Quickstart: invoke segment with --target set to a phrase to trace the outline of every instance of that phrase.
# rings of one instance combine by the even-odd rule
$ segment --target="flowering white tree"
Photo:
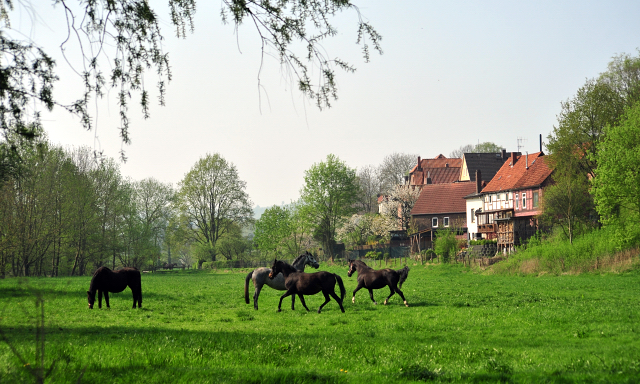
[[[390,231],[394,230],[396,225],[393,219],[388,216],[369,214],[353,214],[337,231],[336,237],[345,244],[356,245],[365,245],[369,239],[374,238],[377,240],[382,239],[387,239]]]
[[[380,205],[380,212],[382,212],[395,220],[398,225],[399,229],[407,230],[411,219],[410,213],[416,201],[418,200],[421,190],[412,186],[406,185],[396,185],[390,193]]]

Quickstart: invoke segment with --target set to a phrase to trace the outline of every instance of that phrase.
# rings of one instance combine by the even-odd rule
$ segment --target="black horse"
[[[98,292],[98,305],[101,309],[102,301],[102,295],[104,295],[107,308],[110,308],[108,292],[112,292],[117,293],[121,292],[129,285],[133,295],[133,308],[136,308],[136,303],[140,309],[142,307],[141,280],[141,275],[139,270],[135,268],[123,268],[114,272],[108,268],[103,266],[97,269],[92,278],[89,291],[87,291],[89,309],[93,309],[95,301],[95,293]]]
[[[332,296],[338,303],[342,312],[345,312],[342,303],[346,292],[341,278],[336,274],[324,271],[310,273],[300,272],[290,265],[283,261],[274,260],[269,276],[272,280],[278,273],[282,273],[285,279],[285,285],[287,292],[280,297],[278,308],[279,313],[281,309],[282,300],[289,295],[297,294],[306,310],[309,311],[304,299],[303,295],[314,295],[321,291],[325,298],[325,302],[317,309],[320,314],[322,309],[330,300]],[[335,294],[335,285],[337,281],[341,292],[340,298]],[[294,310],[293,301],[292,303],[292,310]]]
[[[355,303],[355,293],[363,287],[369,290],[371,300],[377,305],[373,295],[373,289],[378,289],[389,286],[391,292],[384,302],[385,306],[390,298],[397,292],[401,297],[405,305],[409,306],[400,288],[408,276],[409,268],[406,266],[400,270],[385,269],[379,270],[375,270],[359,260],[348,260],[349,265],[348,276],[351,277],[353,273],[357,271],[357,280],[358,284],[356,288],[353,292],[352,302]]]

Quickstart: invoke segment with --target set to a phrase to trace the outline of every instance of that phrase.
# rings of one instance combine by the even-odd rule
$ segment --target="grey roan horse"
[[[263,285],[266,285],[274,289],[282,291],[286,290],[284,276],[280,273],[272,279],[269,279],[270,268],[262,267],[264,268],[258,268],[248,274],[245,280],[245,300],[248,305],[250,303],[249,294],[249,281],[252,280],[255,288],[253,298],[255,310],[258,310],[258,298]],[[293,261],[292,266],[300,271],[304,271],[306,265],[309,265],[316,269],[319,267],[319,263],[313,255],[307,251],[299,256]],[[294,306],[295,296],[292,296],[292,307]]]
[[[309,311],[304,299],[303,295],[314,295],[322,291],[325,299],[324,303],[320,305],[317,312],[321,313],[322,308],[330,301],[330,297],[333,297],[338,303],[342,312],[345,312],[342,304],[346,291],[342,280],[339,275],[325,271],[310,273],[300,272],[285,262],[275,259],[268,278],[274,278],[278,273],[282,273],[285,278],[286,293],[280,297],[278,308],[279,313],[281,309],[282,300],[289,295],[298,295],[303,306]],[[341,295],[339,298],[335,292],[335,288],[336,282],[339,286]],[[292,302],[292,310],[295,309]]]
[[[358,284],[355,290],[353,291],[352,302],[355,303],[355,293],[362,288],[368,289],[372,302],[377,305],[373,295],[373,289],[379,289],[388,286],[390,289],[390,295],[384,300],[384,305],[386,305],[390,297],[397,293],[400,295],[406,307],[409,307],[401,289],[403,283],[408,277],[409,268],[405,266],[402,270],[385,269],[375,270],[368,266],[363,262],[359,260],[348,260],[349,266],[348,277],[351,277],[353,273],[357,271],[357,280]]]

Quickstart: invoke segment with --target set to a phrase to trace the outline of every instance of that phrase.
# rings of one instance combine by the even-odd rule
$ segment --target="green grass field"
[[[478,274],[457,265],[413,265],[403,289],[410,307],[406,308],[396,294],[387,306],[371,304],[366,289],[357,293],[355,305],[350,300],[356,277],[346,278],[346,267],[320,267],[341,274],[347,289],[344,315],[332,300],[319,315],[315,311],[323,300],[322,294],[305,298],[312,312],[307,313],[297,299],[295,312],[290,310],[290,298],[284,300],[282,313],[275,312],[281,292],[264,287],[258,312],[244,302],[243,281],[248,271],[180,272],[143,274],[143,309],[132,310],[131,290],[111,295],[111,310],[87,309],[86,292],[91,278],[8,279],[0,281],[0,327],[18,352],[35,365],[35,308],[33,290],[41,290],[45,299],[45,366],[57,362],[47,382],[81,382],[147,383],[374,383],[403,382],[636,383],[640,380],[640,274],[637,270],[621,274],[525,277]],[[5,342],[0,344],[0,383],[34,382],[27,369]],[[376,290],[376,299],[382,304],[389,290]]]

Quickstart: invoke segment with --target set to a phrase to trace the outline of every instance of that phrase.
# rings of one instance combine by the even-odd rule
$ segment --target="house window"
[[[470,211],[470,221],[471,223],[475,223],[475,209],[472,208]]]
[[[515,209],[519,209],[519,195],[517,194],[515,194]]]
[[[444,217],[443,223],[444,227],[449,227],[449,217]]]
[[[526,201],[526,193],[522,193],[522,208],[525,209],[527,208]]]
[[[433,217],[432,220],[432,227],[438,227],[438,219],[437,217]]]
[[[536,208],[538,207],[539,203],[539,193],[537,192],[533,192],[533,207]]]

